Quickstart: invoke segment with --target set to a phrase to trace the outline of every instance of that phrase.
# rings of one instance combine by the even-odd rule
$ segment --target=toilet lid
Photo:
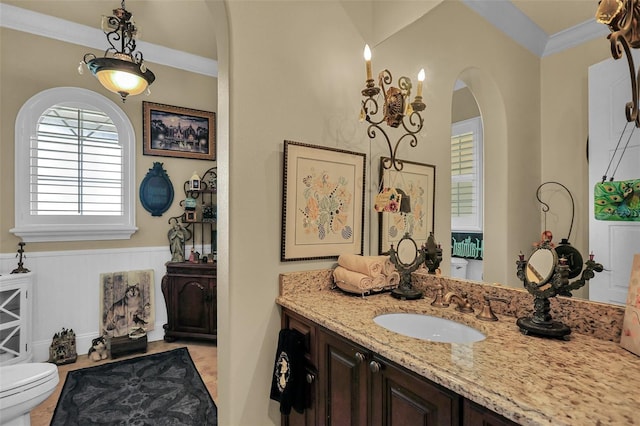
[[[57,366],[50,363],[25,363],[0,367],[0,396],[5,396],[13,393],[18,388],[30,387],[49,380],[57,376]]]

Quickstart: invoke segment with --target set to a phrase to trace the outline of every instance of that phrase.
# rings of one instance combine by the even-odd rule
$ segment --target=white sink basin
[[[474,328],[458,322],[438,317],[428,315],[409,313],[391,313],[377,316],[373,319],[375,323],[389,330],[403,335],[430,341],[448,343],[471,343],[483,340],[487,337],[484,334]]]

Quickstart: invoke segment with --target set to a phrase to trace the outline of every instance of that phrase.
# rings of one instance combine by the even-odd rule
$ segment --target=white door
[[[595,254],[595,260],[604,265],[605,271],[596,274],[589,284],[589,296],[591,300],[609,303],[625,304],[634,253],[640,253],[640,222],[610,221],[594,220],[594,185],[602,180],[612,157],[616,153],[607,176],[607,181],[612,175],[616,181],[640,178],[640,128],[635,130],[619,165],[618,160],[634,123],[628,124],[617,153],[615,148],[627,122],[624,107],[631,99],[631,88],[629,72],[626,57],[618,60],[609,59],[589,67],[589,225],[589,250]],[[636,67],[640,64],[640,57],[634,52]]]

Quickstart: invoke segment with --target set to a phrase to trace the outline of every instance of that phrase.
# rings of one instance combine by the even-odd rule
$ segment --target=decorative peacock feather
[[[594,206],[595,218],[598,220],[621,221],[640,221],[640,179],[620,181],[609,181],[596,184],[594,190]]]

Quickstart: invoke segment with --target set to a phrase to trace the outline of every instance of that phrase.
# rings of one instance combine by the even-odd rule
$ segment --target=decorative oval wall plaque
[[[152,167],[143,180],[140,186],[139,195],[142,205],[153,216],[160,216],[169,209],[173,201],[174,195],[174,191],[173,186],[166,172],[163,168],[163,163],[158,162],[154,162]]]

